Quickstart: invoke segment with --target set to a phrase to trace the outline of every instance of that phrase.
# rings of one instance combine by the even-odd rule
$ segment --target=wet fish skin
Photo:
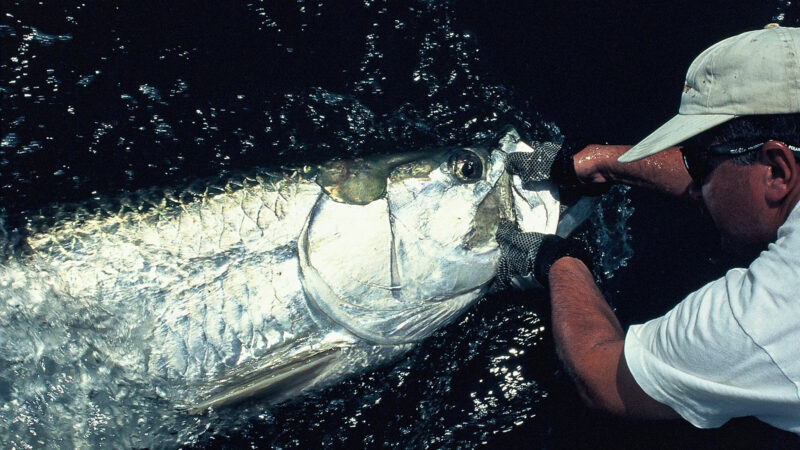
[[[484,294],[498,255],[492,229],[501,218],[510,218],[512,184],[504,169],[504,154],[516,146],[518,138],[511,137],[494,151],[470,149],[485,165],[480,179],[456,180],[448,162],[454,149],[391,159],[393,165],[364,172],[371,182],[386,176],[384,191],[358,191],[355,204],[331,197],[354,189],[333,189],[316,181],[320,168],[278,174],[262,172],[218,185],[193,187],[181,192],[151,190],[120,199],[101,201],[93,207],[61,208],[30,216],[23,243],[0,264],[0,354],[7,364],[0,377],[12,386],[3,399],[14,408],[0,411],[5,423],[17,424],[0,433],[9,436],[30,430],[75,446],[91,446],[114,434],[135,447],[180,430],[197,434],[198,420],[190,415],[259,394],[267,401],[280,401],[392,360],[457,316]],[[540,216],[544,225],[526,224],[553,233],[559,204],[549,196],[522,201],[515,197],[513,209],[528,208],[527,217]]]
[[[322,190],[317,184],[301,177],[263,173],[218,187],[192,191],[176,196],[168,192],[157,202],[146,196],[119,201],[118,210],[110,211],[111,203],[94,211],[78,210],[57,213],[63,218],[68,213],[74,220],[60,220],[40,232],[32,222],[27,241],[30,250],[24,265],[54,274],[49,284],[59,296],[113,310],[127,308],[137,311],[139,323],[155,323],[148,339],[150,348],[142,354],[142,370],[155,376],[192,379],[215,373],[308,331],[304,297],[296,269],[295,242],[308,213]]]
[[[289,343],[304,342],[336,333],[335,326],[322,331],[309,316],[296,264],[296,240],[307,214],[322,191],[316,183],[296,175],[262,173],[214,188],[195,189],[176,195],[166,191],[159,197],[151,192],[128,199],[104,201],[92,208],[70,207],[48,212],[48,217],[30,217],[25,240],[0,266],[0,356],[6,364],[0,370],[0,379],[11,386],[2,400],[9,408],[0,412],[8,428],[0,427],[3,442],[14,442],[14,436],[34,435],[59,446],[93,447],[111,434],[127,438],[133,447],[142,444],[141,428],[162,437],[186,426],[175,406],[192,401],[200,394],[202,383],[223,376],[232,369]],[[115,417],[119,424],[102,427],[103,417]]]

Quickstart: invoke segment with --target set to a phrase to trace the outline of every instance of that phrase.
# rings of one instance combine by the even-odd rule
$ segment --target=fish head
[[[518,177],[509,173],[506,166],[507,155],[514,151],[533,151],[510,129],[496,144],[485,147],[462,147],[384,156],[327,167],[328,174],[318,179],[327,195],[321,198],[311,215],[299,242],[300,259],[306,291],[311,302],[328,317],[363,339],[380,344],[395,344],[420,340],[454,319],[485,294],[496,273],[500,251],[495,235],[501,222],[514,220],[522,230],[552,233],[557,227],[559,208],[555,184],[548,182],[523,187]]]
[[[394,264],[396,283],[402,287],[402,295],[407,298],[452,302],[452,307],[465,307],[481,296],[495,275],[500,252],[495,236],[501,221],[513,221],[523,230],[544,233],[554,233],[558,224],[559,208],[556,185],[548,181],[522,187],[522,180],[508,172],[505,159],[510,152],[534,150],[521,141],[515,130],[509,129],[495,146],[452,148],[434,155],[430,163],[412,162],[396,168],[389,177],[387,193],[395,251]]]

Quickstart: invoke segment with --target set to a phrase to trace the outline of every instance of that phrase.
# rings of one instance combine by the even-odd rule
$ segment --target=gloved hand
[[[549,142],[533,144],[534,152],[513,152],[508,155],[506,163],[509,172],[518,175],[522,180],[524,184],[552,179],[558,183],[562,203],[571,203],[583,196],[594,196],[601,195],[608,191],[611,185],[607,183],[584,183],[576,175],[573,157],[576,152],[582,150],[586,145],[565,141],[560,147],[556,144]]]
[[[548,280],[551,266],[560,258],[567,256],[574,257],[583,261],[592,271],[592,257],[575,239],[565,239],[555,235],[532,232],[522,232],[515,223],[508,221],[502,221],[495,236],[501,251],[495,286],[496,291],[512,287],[522,290],[531,289],[548,289],[549,285]]]

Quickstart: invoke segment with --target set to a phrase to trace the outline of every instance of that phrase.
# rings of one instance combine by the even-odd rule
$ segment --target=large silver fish
[[[494,235],[500,220],[515,220],[523,229],[549,233],[557,232],[560,208],[554,184],[523,188],[505,169],[505,156],[511,151],[532,151],[511,129],[494,149],[462,148],[333,162],[279,175],[262,173],[217,187],[194,188],[183,192],[142,193],[92,209],[78,208],[54,217],[29,217],[30,224],[0,267],[0,438],[24,447],[40,440],[75,446],[111,444],[152,445],[204,413],[250,397],[274,403],[390,361],[457,317],[485,293],[494,276],[499,253]],[[558,231],[567,234],[575,222]]]

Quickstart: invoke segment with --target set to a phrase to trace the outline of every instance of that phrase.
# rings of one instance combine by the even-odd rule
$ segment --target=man
[[[773,26],[731,37],[707,49],[690,65],[678,115],[633,147],[591,145],[552,168],[568,187],[579,190],[595,183],[627,183],[700,200],[712,217],[727,247],[755,258],[748,268],[735,268],[686,297],[669,313],[644,324],[631,326],[626,334],[595,283],[586,254],[565,240],[502,228],[497,232],[502,251],[500,282],[511,283],[530,275],[549,288],[552,306],[552,326],[558,353],[575,379],[578,390],[589,405],[621,415],[642,418],[683,418],[699,427],[718,427],[733,417],[754,416],[778,428],[800,434],[800,29]],[[509,165],[521,176],[534,180],[542,174],[530,168],[538,164],[521,156],[510,158]]]

